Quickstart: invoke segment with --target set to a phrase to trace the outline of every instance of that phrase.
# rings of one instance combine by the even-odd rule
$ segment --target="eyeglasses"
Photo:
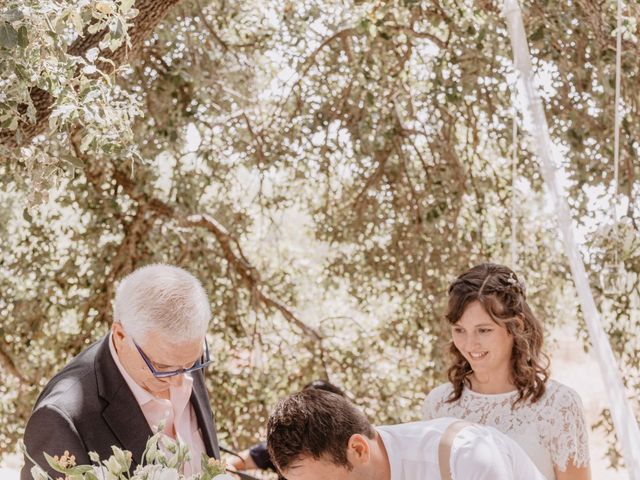
[[[204,344],[205,348],[205,353],[191,367],[187,368],[168,371],[158,371],[153,365],[151,361],[133,339],[132,340],[135,346],[144,361],[155,378],[165,378],[187,373],[203,369],[207,366],[212,363],[206,339]]]

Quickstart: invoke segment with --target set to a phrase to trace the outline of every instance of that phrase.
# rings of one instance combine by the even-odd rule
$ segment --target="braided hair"
[[[511,358],[511,379],[519,392],[513,406],[521,402],[536,402],[543,396],[549,376],[549,358],[542,350],[543,342],[543,330],[541,322],[536,318],[527,303],[525,287],[512,270],[505,266],[491,263],[483,263],[472,268],[460,275],[449,287],[446,319],[450,325],[455,325],[471,303],[479,302],[497,325],[505,327],[514,340]],[[449,351],[452,361],[447,373],[449,380],[453,386],[453,390],[447,401],[454,402],[460,399],[464,386],[470,387],[471,383],[469,378],[473,371],[469,363],[451,341],[449,345]]]

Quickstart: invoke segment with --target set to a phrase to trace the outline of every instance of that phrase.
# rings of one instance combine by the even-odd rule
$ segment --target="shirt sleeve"
[[[549,423],[549,432],[547,432],[547,443],[554,465],[561,471],[565,471],[570,460],[577,467],[585,467],[589,465],[589,456],[588,433],[582,402],[578,394],[572,389],[563,385],[556,394],[553,404],[553,417]]]
[[[431,394],[428,394],[423,403],[421,409],[421,419],[427,421],[425,420],[430,420],[434,418],[434,404],[433,399]]]
[[[451,453],[451,461],[452,480],[511,480],[515,478],[525,480],[545,480],[544,476],[540,473],[526,453],[512,440],[497,430],[475,425],[464,429],[456,436]]]
[[[60,473],[53,470],[45,459],[44,453],[61,456],[67,451],[74,456],[78,465],[91,463],[87,451],[73,423],[65,413],[54,406],[50,405],[41,407],[35,410],[27,423],[24,436],[24,442],[26,449],[25,463],[20,474],[21,480],[28,480],[32,479],[31,469],[34,465],[32,459],[52,478],[60,478]]]

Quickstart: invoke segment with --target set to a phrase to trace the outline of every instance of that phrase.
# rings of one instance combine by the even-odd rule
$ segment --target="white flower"
[[[113,14],[115,11],[115,7],[113,3],[109,2],[101,1],[96,3],[95,8],[95,9],[101,13],[109,15],[109,14]]]
[[[127,471],[128,467],[122,463],[114,454],[109,459],[102,462],[108,471],[112,473],[116,476]]]
[[[153,480],[180,480],[180,476],[178,471],[174,468],[164,468],[157,473],[153,478]]]
[[[233,478],[230,474],[219,474],[221,475],[217,475],[211,480],[234,480],[234,476]]]
[[[139,480],[150,480],[154,479],[156,474],[163,467],[159,465],[148,464],[144,466],[138,465],[135,470],[133,478]]]
[[[96,476],[99,480],[116,480],[118,479],[117,475],[115,475],[111,472],[104,466],[93,466],[93,469]]]

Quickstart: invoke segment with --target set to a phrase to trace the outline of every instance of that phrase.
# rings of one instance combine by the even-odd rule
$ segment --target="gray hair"
[[[194,341],[205,336],[211,316],[210,305],[205,291],[199,280],[186,270],[175,266],[160,264],[152,264],[135,270],[121,281],[117,290],[114,303],[114,321],[121,323],[126,332],[139,342],[151,330],[178,341]]]

